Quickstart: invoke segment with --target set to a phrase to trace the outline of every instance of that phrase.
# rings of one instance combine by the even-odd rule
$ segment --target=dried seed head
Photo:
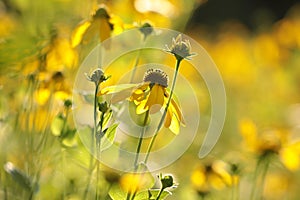
[[[176,38],[175,40],[173,37],[172,42],[172,44],[170,48],[167,46],[167,52],[173,53],[177,60],[188,59],[189,57],[195,55],[189,51],[191,51],[191,46],[189,40],[182,40],[182,36],[180,33]]]
[[[154,69],[150,68],[152,69],[148,69],[145,73],[143,81],[145,82],[149,82],[153,84],[158,84],[164,87],[168,87],[168,80],[169,82],[168,76],[165,72],[160,69]]]

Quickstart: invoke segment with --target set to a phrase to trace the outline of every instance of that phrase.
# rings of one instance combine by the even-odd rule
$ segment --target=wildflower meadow
[[[163,200],[298,200],[300,196],[300,3],[291,3],[287,8],[283,2],[274,2],[277,6],[262,7],[250,13],[237,1],[211,14],[210,6],[222,7],[223,3],[210,0],[56,0],[33,1],[27,0],[1,0],[0,8],[0,199],[9,200]],[[232,18],[222,17],[227,11]],[[280,15],[274,11],[281,6]],[[244,17],[253,20],[252,26]],[[243,17],[233,17],[241,12]]]

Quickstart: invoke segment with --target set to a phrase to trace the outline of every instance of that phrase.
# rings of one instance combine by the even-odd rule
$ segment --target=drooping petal
[[[137,84],[121,84],[119,85],[109,86],[103,89],[99,92],[98,96],[109,94],[113,94],[111,99],[111,103],[116,103],[122,101],[131,96],[132,92],[132,90],[138,86]]]
[[[174,114],[174,111],[172,114],[171,123],[169,127],[169,128],[174,134],[178,135],[180,131],[180,122]]]
[[[145,109],[151,109],[150,112],[151,113],[155,113],[159,111],[161,107],[164,103],[164,88],[161,86],[157,84],[155,84],[152,88],[149,95],[148,99],[145,106]]]
[[[292,171],[296,171],[300,166],[300,151],[299,153],[300,142],[296,142],[296,143],[290,145],[284,148],[280,151],[280,158],[282,162],[288,169]]]
[[[125,90],[131,90],[138,86],[137,84],[119,84],[121,85],[117,85],[109,86],[104,88],[100,91],[99,95],[109,94],[113,94],[121,92]]]
[[[169,128],[171,124],[172,116],[170,110],[168,110],[166,114],[166,117],[164,125],[166,128]]]
[[[75,29],[73,33],[72,32],[71,40],[71,44],[73,48],[79,45],[80,44],[82,40],[84,35],[89,27],[90,27],[91,23],[90,21],[82,21]]]
[[[174,114],[175,114],[177,118],[183,126],[184,124],[185,126],[185,123],[181,110],[178,105],[174,100],[175,99],[171,99],[171,101],[170,105],[172,109]]]

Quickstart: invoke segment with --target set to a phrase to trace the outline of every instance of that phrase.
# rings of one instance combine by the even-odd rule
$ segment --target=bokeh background
[[[80,64],[98,42],[131,28],[138,27],[146,21],[157,27],[173,29],[184,33],[194,39],[206,49],[218,67],[224,81],[227,97],[227,116],[221,137],[214,149],[206,159],[198,159],[197,154],[204,135],[201,128],[208,124],[200,124],[199,135],[184,155],[170,166],[153,174],[168,173],[174,176],[177,187],[172,190],[173,195],[167,198],[176,200],[187,199],[250,199],[255,184],[264,199],[299,199],[300,172],[300,13],[300,3],[295,0],[280,1],[214,0],[109,0],[105,1],[55,0],[36,1],[24,0],[1,0],[0,8],[0,199],[29,199],[33,192],[35,199],[80,199],[85,184],[86,168],[89,156],[77,136],[72,117],[72,111],[65,103],[67,99],[72,100],[73,83]],[[74,33],[82,21],[91,19],[91,13],[99,3],[105,4],[111,18],[102,18],[100,28],[86,36],[78,44],[74,44]],[[63,136],[58,133],[54,125],[58,115],[63,116],[66,122],[67,134]],[[203,111],[202,116],[210,116],[208,95],[199,96],[199,104]],[[180,71],[193,82],[202,81],[201,77],[193,77],[187,68]],[[15,177],[9,167],[9,161],[19,170],[23,177]],[[29,187],[26,180],[39,186]],[[103,178],[103,185],[110,181]],[[113,29],[109,29],[108,23],[113,25]]]

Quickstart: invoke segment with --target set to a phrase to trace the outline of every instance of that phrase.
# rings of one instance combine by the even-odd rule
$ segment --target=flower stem
[[[170,104],[173,94],[178,73],[179,69],[179,68],[181,61],[182,60],[178,59],[177,58],[175,66],[175,70],[173,79],[170,94],[167,103],[164,110],[163,114],[155,131],[155,133],[151,139],[150,143],[147,150],[146,155],[144,162],[145,163],[147,163],[150,153],[154,143],[159,131],[162,126]]]
[[[93,166],[94,157],[93,159],[94,147],[95,138],[97,133],[97,102],[98,104],[97,96],[99,88],[99,84],[95,83],[94,103],[94,107],[93,109],[94,115],[93,120],[94,118],[94,126],[91,139],[91,150],[89,166],[87,182],[86,188],[85,188],[83,196],[83,200],[84,200],[88,197],[87,196],[91,182],[92,172],[94,167]]]
[[[146,131],[146,125],[149,118],[149,111],[150,110],[146,111],[143,125],[143,129],[140,134],[139,139],[139,140],[136,152],[134,163],[134,167],[135,171],[137,171],[138,165],[138,161],[141,148],[143,140],[144,135]]]
[[[262,195],[265,182],[266,175],[269,167],[270,162],[269,159],[269,155],[262,155],[264,156],[260,157],[257,163],[254,176],[253,184],[251,193],[250,200],[255,200],[262,199]]]
[[[155,200],[159,200],[160,197],[164,189],[162,188],[161,188]]]
[[[96,160],[97,158],[96,163],[97,166],[96,171],[97,169],[96,174],[96,194],[95,198],[96,200],[99,199],[100,188],[99,185],[100,169],[100,163],[99,159],[100,161],[101,147],[101,143],[102,135],[98,136],[99,135],[95,135],[96,139]],[[100,120],[100,124],[99,122],[100,128],[100,133],[102,134],[103,125],[104,117],[104,113],[101,113]]]
[[[233,184],[231,190],[231,199],[234,200],[238,200],[239,198],[239,185],[238,181],[235,180],[234,175],[231,175],[232,183]]]

